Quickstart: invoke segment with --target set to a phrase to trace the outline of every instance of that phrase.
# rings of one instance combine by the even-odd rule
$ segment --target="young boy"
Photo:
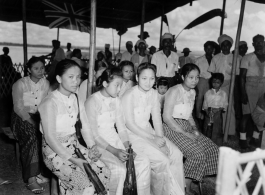
[[[222,133],[223,135],[222,125],[223,121],[222,116],[222,111],[226,111],[228,104],[228,100],[226,92],[220,89],[224,81],[224,75],[221,73],[212,73],[212,78],[211,76],[210,83],[213,89],[208,90],[204,96],[203,110],[206,112],[206,117],[204,123],[204,134],[208,137],[219,146],[222,144]],[[212,130],[211,128],[212,125]]]
[[[161,114],[163,111],[164,106],[165,94],[169,88],[169,83],[167,79],[163,77],[160,77],[157,82],[157,90],[159,95],[159,99],[161,106]]]

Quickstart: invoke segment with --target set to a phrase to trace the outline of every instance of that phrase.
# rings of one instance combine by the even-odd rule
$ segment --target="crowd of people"
[[[195,59],[189,56],[190,48],[184,48],[182,58],[177,55],[172,34],[166,32],[161,39],[161,48],[157,51],[153,45],[149,49],[145,40],[139,40],[135,45],[130,41],[126,42],[126,51],[113,57],[109,49],[111,45],[105,44],[105,51],[98,52],[94,70],[93,94],[87,98],[88,77],[83,75],[89,69],[87,61],[81,59],[82,54],[80,49],[71,50],[71,44],[68,42],[66,54],[62,49],[59,41],[53,40],[54,49],[51,55],[51,63],[47,69],[43,57],[32,57],[27,64],[28,76],[21,78],[13,85],[12,92],[14,106],[11,125],[12,130],[19,143],[22,155],[23,180],[27,184],[27,188],[36,194],[42,193],[45,189],[40,185],[51,180],[51,194],[97,194],[92,181],[87,177],[83,164],[89,163],[109,193],[119,195],[123,194],[124,183],[126,176],[126,162],[128,158],[128,150],[131,145],[135,153],[134,161],[138,195],[194,195],[191,185],[194,181],[202,183],[203,177],[217,175],[219,152],[222,141],[226,119],[234,55],[231,51],[233,40],[229,35],[222,35],[217,39],[218,44],[212,41],[206,41],[204,48],[205,54]],[[239,53],[236,66],[236,78],[234,90],[229,130],[229,135],[238,135],[241,148],[247,148],[247,124],[251,117],[256,124],[250,144],[258,146],[259,132],[265,129],[265,69],[264,36],[257,35],[253,37],[254,53],[247,54],[247,44],[244,40],[239,43]],[[81,132],[84,143],[76,135],[76,122],[81,120],[82,126]],[[76,157],[75,148],[79,148],[86,160]],[[44,71],[48,71],[46,79]]]

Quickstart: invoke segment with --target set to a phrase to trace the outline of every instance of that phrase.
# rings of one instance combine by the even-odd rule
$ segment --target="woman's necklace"
[[[67,104],[64,99],[65,99],[64,95],[60,92],[57,90],[59,94],[60,98],[60,99],[63,103],[64,106],[66,110],[69,115],[69,117],[73,118],[72,111],[73,113],[74,108],[73,103],[74,101],[69,104],[70,96],[68,97],[67,102]]]
[[[104,105],[107,109],[106,113],[107,112],[108,112],[110,116],[111,118],[112,116],[113,107],[115,110],[114,106],[115,106],[112,101],[111,97],[106,97],[101,94],[101,92],[99,92],[101,97],[100,98],[102,101]]]

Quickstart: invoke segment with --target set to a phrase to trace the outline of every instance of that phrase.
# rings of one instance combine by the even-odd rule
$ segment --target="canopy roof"
[[[133,27],[141,24],[141,18],[142,0],[97,0],[97,27],[106,28],[112,28],[116,29]],[[186,4],[191,3],[196,0],[146,0],[145,9],[145,22],[148,22],[160,16],[162,12],[162,7],[164,7],[164,12],[165,14],[173,10]],[[0,20],[9,22],[22,21],[22,0],[0,0]],[[43,5],[41,0],[26,0],[26,18],[27,22],[45,26],[48,26],[48,22],[46,20],[44,12]],[[90,7],[90,0],[47,0],[52,3],[61,2],[69,3],[75,6]]]

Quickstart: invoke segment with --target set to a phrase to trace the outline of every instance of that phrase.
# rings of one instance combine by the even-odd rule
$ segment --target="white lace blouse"
[[[35,83],[31,80],[29,76],[28,76],[18,80],[13,86],[12,88],[12,92],[14,108],[15,113],[19,115],[22,119],[22,120],[26,120],[30,118],[29,112],[30,113],[36,113],[38,109],[38,107],[44,97],[48,94],[49,88],[49,82],[44,78],[40,79],[37,83]]]
[[[77,100],[74,94],[71,94],[69,97],[64,95],[57,90],[55,90],[48,95],[42,102],[39,107],[39,111],[41,116],[41,125],[40,130],[43,134],[48,145],[62,158],[67,160],[73,156],[68,152],[56,138],[59,137],[64,137],[75,133],[76,132],[75,128],[75,124],[77,120],[78,108]],[[95,143],[93,134],[89,126],[87,116],[83,104],[79,104],[80,108],[80,117],[82,124],[82,135],[88,147],[92,147]]]

